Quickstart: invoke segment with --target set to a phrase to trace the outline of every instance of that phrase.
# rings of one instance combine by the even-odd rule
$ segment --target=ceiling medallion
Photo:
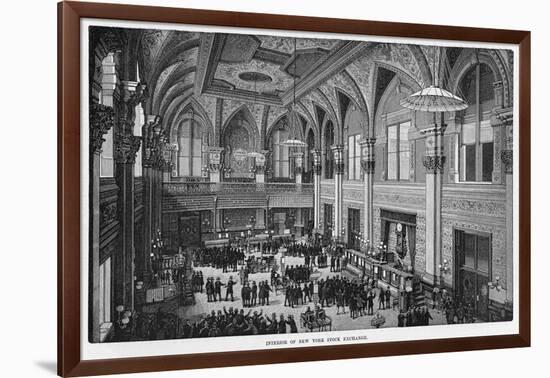
[[[248,82],[260,83],[271,82],[272,78],[268,75],[263,73],[251,71],[246,71],[248,72],[243,72],[239,73],[238,77],[242,80]]]

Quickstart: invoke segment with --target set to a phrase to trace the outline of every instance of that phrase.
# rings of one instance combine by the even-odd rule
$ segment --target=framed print
[[[58,4],[59,166],[58,374],[62,376],[92,375],[530,346],[530,32],[107,4],[62,2]]]

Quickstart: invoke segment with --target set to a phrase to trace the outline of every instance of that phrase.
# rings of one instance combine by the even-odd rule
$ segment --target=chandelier
[[[301,140],[301,132],[302,128],[299,114],[296,110],[296,59],[296,38],[294,38],[294,59],[293,66],[294,64],[293,77],[293,101],[289,111],[288,119],[289,129],[289,138],[281,143],[285,146],[297,148],[307,147],[306,143]]]
[[[416,111],[422,111],[436,113],[452,112],[466,109],[469,105],[463,99],[453,94],[446,90],[436,86],[436,78],[435,74],[436,70],[436,51],[437,47],[434,46],[433,67],[433,72],[432,85],[417,92],[400,101],[400,105],[406,108]]]

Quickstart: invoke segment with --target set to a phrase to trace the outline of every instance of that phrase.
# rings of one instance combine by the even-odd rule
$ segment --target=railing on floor
[[[306,194],[313,193],[313,184],[281,183],[263,183],[223,182],[219,183],[203,182],[172,182],[163,184],[163,189],[164,193],[170,195],[215,193],[236,193],[241,194],[261,192],[268,194],[295,192]]]

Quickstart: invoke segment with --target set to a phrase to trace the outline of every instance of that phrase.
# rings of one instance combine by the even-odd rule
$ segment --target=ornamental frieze
[[[417,196],[400,194],[388,193],[381,193],[374,190],[374,202],[381,204],[388,204],[394,206],[399,206],[406,207],[414,209],[423,209],[425,205],[425,196]]]
[[[465,212],[477,215],[486,215],[496,217],[505,217],[506,211],[504,202],[500,202],[487,200],[474,200],[454,198],[443,198],[442,203],[442,210],[446,212]]]
[[[322,196],[334,196],[334,185],[321,185],[321,191],[320,191]]]
[[[364,192],[363,190],[356,190],[344,189],[343,192],[344,196],[344,200],[348,199],[349,200],[362,201],[364,200],[363,196]]]

